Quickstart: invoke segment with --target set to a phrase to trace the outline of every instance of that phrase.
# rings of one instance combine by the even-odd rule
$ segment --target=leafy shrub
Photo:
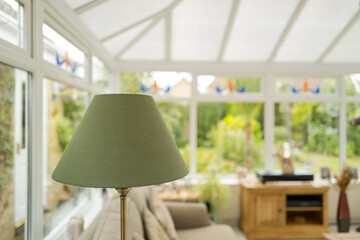
[[[56,132],[57,130],[58,140],[62,151],[64,151],[70,141],[71,138],[74,133],[74,130],[71,121],[67,118],[63,117],[59,117],[56,122]]]

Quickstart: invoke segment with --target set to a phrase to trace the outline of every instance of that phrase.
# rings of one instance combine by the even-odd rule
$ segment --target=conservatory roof
[[[200,62],[228,64],[233,64],[238,62],[259,63],[335,63],[360,64],[360,5],[359,0],[145,0],[65,0],[69,6],[110,54],[120,62],[160,62],[167,63],[172,62],[193,63]]]

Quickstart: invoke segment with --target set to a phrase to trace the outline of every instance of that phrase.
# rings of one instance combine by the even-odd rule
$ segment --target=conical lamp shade
[[[172,137],[164,122],[153,98],[147,95],[133,94],[108,94],[104,95],[96,95],[90,104],[73,136],[54,171],[51,177],[56,181],[70,185],[88,187],[115,188],[123,188],[158,184],[175,180],[187,176],[188,170]]]

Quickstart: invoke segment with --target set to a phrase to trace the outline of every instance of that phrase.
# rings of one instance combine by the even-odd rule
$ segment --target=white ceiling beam
[[[219,51],[217,59],[219,62],[223,60],[223,56],[225,51],[231,34],[236,16],[238,9],[240,1],[241,0],[233,0],[233,4],[231,10],[231,11],[227,24],[223,37],[221,45]]]
[[[171,11],[166,15],[165,20],[165,56],[165,60],[170,60],[172,55],[171,49],[172,37],[172,13]]]
[[[344,64],[340,63],[278,63],[260,62],[256,63],[252,62],[204,62],[190,61],[186,62],[180,61],[162,61],[120,60],[118,63],[118,71],[123,72],[163,71],[179,71],[192,72],[196,74],[210,74],[226,76],[245,76],[249,77],[254,76],[264,76],[269,73],[281,76],[303,76],[305,75],[315,77],[321,77],[338,76],[341,74],[357,72],[359,71],[359,63],[353,63]]]
[[[94,8],[95,7],[108,1],[109,0],[95,0],[91,1],[74,9],[75,13],[78,15],[79,15]]]
[[[268,62],[272,62],[276,56],[279,50],[283,44],[289,33],[294,25],[305,5],[307,1],[308,0],[301,0],[298,4],[295,10],[287,24],[285,28],[277,42],[270,55],[268,59]]]
[[[348,32],[352,27],[357,22],[360,17],[360,9],[359,9],[352,18],[347,24],[340,32],[330,44],[320,56],[317,61],[318,63],[322,62],[325,58],[343,38]]]
[[[102,42],[105,42],[127,31],[149,20],[158,17],[163,17],[169,12],[177,6],[182,0],[175,0],[167,7],[144,18],[134,23],[107,36],[99,40]]]
[[[163,17],[159,17],[159,16],[152,20],[152,21],[148,26],[134,37],[126,46],[115,55],[115,58],[119,58],[133,46],[154,27],[158,24],[161,19],[163,19]]]

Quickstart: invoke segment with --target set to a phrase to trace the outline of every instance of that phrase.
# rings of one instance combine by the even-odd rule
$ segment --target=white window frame
[[[197,169],[197,119],[198,103],[209,102],[209,103],[224,102],[244,103],[249,102],[262,102],[264,105],[264,169],[269,170],[271,169],[273,158],[274,141],[275,103],[298,103],[302,102],[321,103],[333,102],[339,104],[339,154],[338,158],[340,170],[346,163],[346,142],[347,138],[346,131],[347,124],[346,107],[347,103],[360,103],[360,96],[346,96],[346,89],[345,75],[354,73],[356,72],[347,72],[332,74],[325,74],[322,70],[321,72],[311,71],[303,74],[299,72],[280,72],[258,75],[241,72],[233,74],[204,73],[190,72],[192,76],[191,89],[191,97],[154,96],[154,99],[159,102],[188,102],[190,107],[189,120],[190,129],[189,131],[190,161],[189,166],[191,176],[198,176]],[[253,93],[234,95],[230,95],[202,94],[197,91],[197,77],[200,75],[211,75],[225,77],[257,77],[261,78],[261,91],[258,93]],[[276,93],[276,85],[275,83],[276,77],[298,78],[299,77],[335,78],[336,82],[336,89],[333,94],[321,95],[297,95]]]

